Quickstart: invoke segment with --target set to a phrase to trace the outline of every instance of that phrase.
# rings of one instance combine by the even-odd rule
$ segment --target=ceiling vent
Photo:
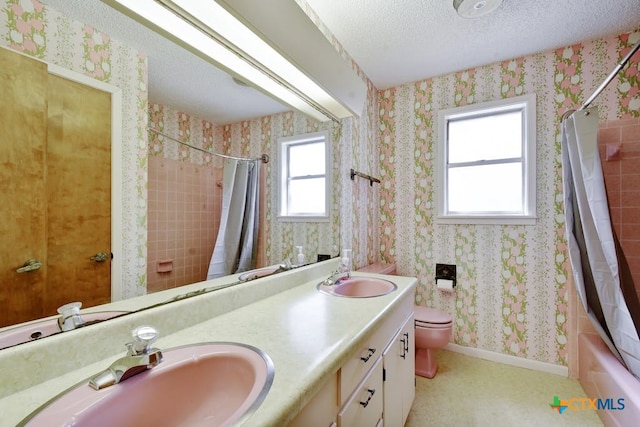
[[[453,0],[453,6],[459,15],[464,18],[474,18],[483,16],[488,14],[495,10],[502,4],[502,0]]]

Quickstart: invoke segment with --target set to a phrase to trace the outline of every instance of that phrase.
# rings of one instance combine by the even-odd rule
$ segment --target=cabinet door
[[[45,182],[44,178],[47,111],[47,68],[46,64],[4,48],[0,48],[0,233],[2,240],[0,246],[0,327],[35,319],[44,316],[43,299],[45,295],[46,271],[46,227]],[[15,271],[30,259],[36,259],[42,263],[41,269],[19,273]]]
[[[384,380],[384,408],[383,415],[386,425],[390,427],[401,427],[403,408],[402,383],[402,367],[403,361],[401,357],[404,351],[404,346],[400,339],[402,329],[394,337],[389,345],[385,350],[383,354]]]
[[[384,376],[384,417],[385,425],[391,427],[400,427],[404,425],[415,396],[415,382],[414,375],[415,365],[414,326],[413,313],[405,321],[383,354]]]
[[[401,369],[402,384],[401,386],[403,399],[402,422],[401,426],[405,424],[413,403],[415,396],[415,326],[413,312],[406,321],[401,331],[400,340],[407,339],[406,344],[402,344],[406,346],[405,358],[402,358]]]

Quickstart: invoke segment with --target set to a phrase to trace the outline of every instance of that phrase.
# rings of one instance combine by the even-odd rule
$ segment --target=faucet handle
[[[152,344],[157,340],[159,335],[158,331],[154,328],[150,326],[139,326],[132,331],[133,342],[127,344],[127,346],[131,355],[137,355],[144,354],[148,353],[150,349]]]
[[[65,332],[75,329],[78,326],[84,323],[84,322],[80,315],[81,302],[71,302],[73,303],[68,303],[59,307],[57,311],[60,315],[58,319],[58,324],[61,330]]]

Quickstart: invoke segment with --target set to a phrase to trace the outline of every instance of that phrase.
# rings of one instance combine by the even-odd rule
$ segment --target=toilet
[[[415,374],[427,378],[432,378],[436,375],[437,369],[436,359],[434,350],[444,347],[449,341],[452,333],[452,316],[438,309],[416,306],[414,311],[415,315]]]

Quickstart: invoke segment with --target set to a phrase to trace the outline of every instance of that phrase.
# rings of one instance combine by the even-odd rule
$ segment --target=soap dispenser
[[[352,250],[350,249],[344,249],[343,251],[344,253],[342,258],[341,259],[341,269],[343,273],[350,273],[351,267],[351,256]]]
[[[305,256],[303,252],[303,246],[296,246],[297,250],[298,248],[297,261],[297,265],[300,266],[301,266],[305,264]]]

